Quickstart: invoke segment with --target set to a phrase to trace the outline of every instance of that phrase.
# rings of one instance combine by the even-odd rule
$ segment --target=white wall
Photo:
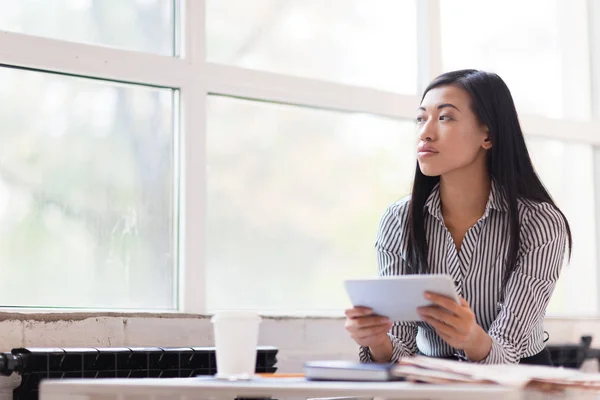
[[[98,316],[87,314],[0,314],[0,353],[19,347],[93,347],[146,346],[210,346],[214,344],[211,324],[208,317],[182,314],[121,316],[114,314]],[[277,366],[279,372],[300,372],[304,361],[312,359],[357,359],[357,347],[344,331],[342,318],[265,318],[261,326],[259,344],[275,346],[279,349]],[[548,319],[545,326],[550,333],[550,343],[578,342],[581,335],[590,334],[596,338],[596,347],[600,347],[600,319]],[[8,378],[0,377],[0,400],[12,399],[12,388],[19,384],[18,375]]]

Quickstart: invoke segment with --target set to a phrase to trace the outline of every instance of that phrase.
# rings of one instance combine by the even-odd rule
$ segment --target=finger
[[[461,306],[454,300],[448,297],[430,292],[425,292],[424,298],[448,310],[453,313],[458,314],[461,310]]]
[[[374,328],[370,328],[358,331],[354,336],[356,339],[361,340],[367,339],[367,338],[375,336],[380,335],[389,331],[389,329],[386,325],[382,327]]]
[[[424,316],[423,318],[425,322],[426,322],[434,328],[436,332],[439,336],[446,336],[450,339],[454,337],[457,332],[452,326],[447,325],[442,322],[428,316]]]
[[[455,315],[443,308],[437,307],[419,307],[418,312],[422,317],[426,316],[442,322],[453,327],[453,328],[458,329],[461,325],[461,320]]]
[[[385,334],[389,331],[388,327],[384,326],[385,327],[371,328],[367,329],[356,332],[354,336],[360,340],[363,340],[372,337],[380,335]]]
[[[345,315],[350,318],[354,318],[368,315],[372,315],[372,310],[370,309],[371,308],[358,306],[359,307],[355,307],[348,309],[345,310]]]
[[[462,307],[466,307],[470,309],[470,306],[468,302],[462,297],[460,297],[460,302]]]
[[[391,325],[391,321],[384,317],[375,316],[366,317],[348,318],[345,324],[347,330],[352,331],[357,331],[361,329],[386,326]]]
[[[374,316],[369,317],[361,317],[353,319],[354,325],[358,327],[359,329],[373,327],[386,326],[392,322],[384,317]]]

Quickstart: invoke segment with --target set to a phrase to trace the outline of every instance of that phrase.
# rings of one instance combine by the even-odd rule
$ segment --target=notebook
[[[347,381],[379,381],[404,380],[404,377],[393,376],[392,372],[396,364],[392,363],[383,364],[371,363],[361,363],[349,361],[335,360],[333,361],[318,361],[306,362],[304,366],[305,376],[307,380],[324,380]]]

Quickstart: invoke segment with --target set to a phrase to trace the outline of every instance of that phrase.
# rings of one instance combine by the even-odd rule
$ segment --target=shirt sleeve
[[[406,203],[404,206],[396,204],[388,208],[380,221],[375,246],[377,256],[379,276],[402,275],[407,273],[407,266],[404,257],[406,246],[405,236],[406,232],[408,207]],[[416,322],[395,322],[389,333],[393,349],[391,362],[395,362],[404,357],[415,354],[417,349],[416,341],[417,327]],[[359,351],[360,362],[373,362],[369,348],[362,346]]]
[[[521,246],[516,269],[507,283],[504,302],[499,304],[500,312],[490,327],[488,333],[492,340],[492,347],[487,357],[479,362],[484,364],[518,363],[527,347],[528,341],[535,326],[544,318],[547,306],[559,277],[564,260],[567,232],[565,220],[558,210],[546,202],[535,206],[524,219],[521,226]]]

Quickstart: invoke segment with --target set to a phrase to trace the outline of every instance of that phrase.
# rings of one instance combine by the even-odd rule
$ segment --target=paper
[[[459,301],[453,281],[449,275],[414,275],[388,276],[371,279],[349,279],[344,281],[345,288],[354,306],[365,306],[371,308],[375,314],[387,317],[393,321],[418,321],[423,319],[416,310],[420,307],[433,304],[424,298],[424,292],[429,291],[441,294]],[[398,296],[399,292],[403,295]]]
[[[476,383],[487,384],[494,383],[500,385],[518,388],[530,387],[546,389],[567,388],[571,387],[582,388],[600,389],[600,374],[588,373],[572,369],[540,366],[505,364],[487,365],[440,359],[422,356],[401,359],[393,371],[394,375],[406,377],[408,380],[435,383]]]

